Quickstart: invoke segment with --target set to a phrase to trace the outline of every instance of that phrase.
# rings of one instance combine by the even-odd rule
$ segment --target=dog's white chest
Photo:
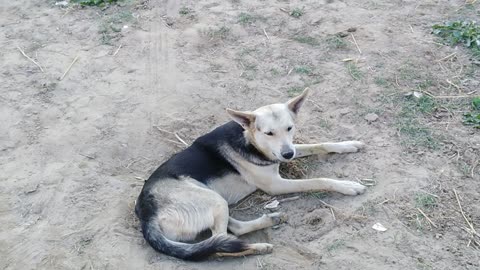
[[[237,174],[229,174],[220,178],[214,179],[208,182],[207,186],[211,189],[215,191],[223,197],[229,204],[233,204],[244,198],[253,192],[257,189],[255,186],[248,183],[243,179],[241,175]]]

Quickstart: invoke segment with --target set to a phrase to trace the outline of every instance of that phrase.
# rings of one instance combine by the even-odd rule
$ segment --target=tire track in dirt
[[[166,17],[172,17],[179,12],[180,4],[176,1],[168,1],[156,2],[152,3],[152,19],[149,23],[148,29],[149,29],[147,44],[149,44],[147,62],[146,60],[147,84],[147,91],[152,97],[147,101],[150,111],[170,112],[176,108],[176,105],[185,102],[176,95],[182,92],[176,87],[182,79],[177,67],[177,52],[175,48],[175,43],[177,36],[172,29],[170,29],[166,21]]]

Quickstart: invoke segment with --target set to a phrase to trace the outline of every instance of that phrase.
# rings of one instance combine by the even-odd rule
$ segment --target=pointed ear
[[[287,105],[290,110],[294,113],[297,114],[300,108],[304,103],[309,92],[309,88],[307,88],[298,96],[293,98],[287,102]]]
[[[239,124],[245,129],[251,126],[255,121],[255,116],[256,115],[251,112],[245,111],[238,111],[230,109],[226,109],[227,112],[233,120]]]

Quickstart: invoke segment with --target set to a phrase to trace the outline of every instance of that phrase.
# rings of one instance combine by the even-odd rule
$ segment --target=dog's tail
[[[142,221],[142,230],[144,237],[151,246],[156,250],[164,254],[186,260],[195,261],[203,260],[212,255],[218,252],[227,253],[235,253],[244,251],[248,249],[248,244],[241,240],[235,238],[235,237],[224,234],[215,235],[201,242],[191,244],[178,242],[167,239],[164,235],[158,223],[153,221]]]

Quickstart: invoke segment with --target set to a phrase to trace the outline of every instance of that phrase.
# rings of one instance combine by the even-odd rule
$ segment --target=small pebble
[[[376,122],[374,121],[378,120],[379,116],[377,114],[373,113],[371,113],[367,114],[364,118],[367,122],[371,123],[372,122]]]

